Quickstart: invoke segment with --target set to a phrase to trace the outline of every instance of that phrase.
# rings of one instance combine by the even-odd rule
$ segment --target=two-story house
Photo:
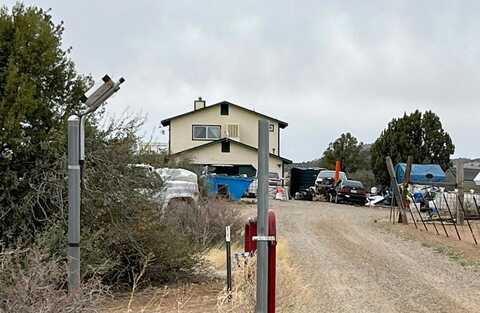
[[[266,119],[270,122],[269,129],[270,133],[269,142],[270,157],[269,162],[269,172],[277,173],[280,177],[284,177],[284,164],[292,162],[280,156],[281,149],[280,142],[280,130],[288,127],[287,123],[232,103],[225,101],[207,106],[205,101],[200,98],[194,101],[194,110],[163,120],[161,125],[169,127],[169,153],[172,158],[180,157],[200,166],[207,166],[218,174],[236,175],[245,174],[255,177],[258,166],[258,120]]]

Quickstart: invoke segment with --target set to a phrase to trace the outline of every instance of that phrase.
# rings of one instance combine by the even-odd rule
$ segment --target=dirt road
[[[386,210],[316,202],[295,201],[283,202],[276,201],[272,203],[278,215],[280,240],[287,240],[291,262],[300,268],[305,282],[310,287],[313,297],[309,297],[309,312],[379,312],[383,313],[396,312],[471,312],[480,313],[480,273],[466,268],[416,241],[407,241],[379,227],[373,221],[386,218]]]

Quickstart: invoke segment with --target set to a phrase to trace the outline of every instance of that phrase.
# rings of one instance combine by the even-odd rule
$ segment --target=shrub
[[[79,293],[69,294],[65,285],[65,263],[50,257],[37,248],[32,250],[10,250],[0,254],[0,312],[9,313],[34,313],[38,312],[51,313],[95,312],[99,301],[106,292],[105,287],[100,284],[98,280],[93,278],[84,283]]]
[[[204,250],[224,241],[225,231],[225,226],[230,225],[232,234],[239,233],[242,225],[241,216],[237,207],[233,204],[229,202],[209,198],[211,199],[202,200],[198,205],[194,205],[190,202],[186,201],[176,201],[168,207],[165,217],[168,224],[175,225],[179,232],[190,239],[196,245],[199,250]]]

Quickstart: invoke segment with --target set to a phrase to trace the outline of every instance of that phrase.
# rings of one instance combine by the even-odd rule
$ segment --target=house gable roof
[[[184,150],[170,155],[171,156],[177,156],[184,153],[189,152],[206,147],[212,145],[218,144],[222,142],[232,142],[239,145],[251,150],[256,151],[258,151],[258,149],[254,147],[229,138],[220,138],[222,139],[215,140],[201,145]],[[284,158],[274,154],[270,153],[270,156],[282,160],[284,163],[289,164],[293,163],[291,160]]]
[[[191,114],[201,111],[209,109],[213,107],[218,106],[222,104],[228,104],[232,106],[234,106],[245,111],[250,112],[265,118],[276,121],[282,129],[287,127],[288,123],[282,121],[263,114],[257,112],[252,110],[233,103],[226,101],[221,101],[223,102],[216,103],[205,107],[200,109],[194,110],[178,115],[162,120],[161,123],[164,126],[168,126],[170,125],[170,121],[177,118]]]

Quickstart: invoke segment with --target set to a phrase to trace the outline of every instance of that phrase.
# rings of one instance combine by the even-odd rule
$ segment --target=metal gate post
[[[268,307],[267,303],[268,293],[268,241],[266,238],[268,235],[268,185],[269,159],[269,122],[263,118],[258,124],[258,170],[257,175],[258,179],[257,206],[257,250],[256,303],[256,313],[267,313]]]
[[[80,121],[78,116],[73,115],[68,118],[68,205],[69,209],[68,214],[68,289],[70,293],[77,291],[80,287],[80,201],[80,169],[79,158],[80,136],[79,127]]]

